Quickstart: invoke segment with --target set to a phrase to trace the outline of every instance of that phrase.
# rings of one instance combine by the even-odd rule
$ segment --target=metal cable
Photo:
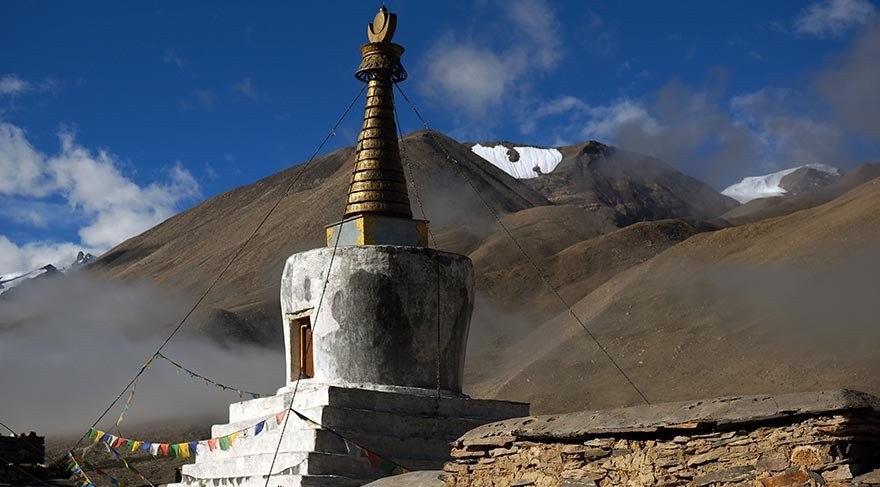
[[[637,394],[645,404],[651,404],[645,395],[616,361],[600,341],[577,315],[572,308],[546,276],[542,270],[515,238],[509,228],[505,225],[496,211],[485,199],[468,176],[462,169],[460,164],[448,151],[434,134],[427,122],[399,85],[394,85],[398,90],[421,122],[435,143],[443,152],[448,160],[452,162],[457,171],[464,179],[503,230],[539,276],[556,297],[567,309],[569,313],[599,348],[609,361]]]
[[[441,293],[440,289],[441,277],[439,250],[436,239],[430,226],[427,221],[426,228],[435,251],[437,282],[437,338],[436,359],[435,394],[436,400],[440,400],[441,380],[442,355],[441,310]],[[405,141],[401,127],[397,110],[395,104],[394,111],[395,120],[399,136],[401,157],[405,164],[404,168],[409,170],[409,180],[421,212],[423,219],[428,220],[423,201],[415,181],[412,159],[406,157],[405,148]]]
[[[318,324],[317,320],[324,300],[324,296],[328,285],[333,264],[341,238],[343,227],[341,223],[339,224],[339,234],[331,236],[334,241],[333,248],[326,275],[323,283],[320,297],[314,313],[314,325],[312,329],[312,339],[307,344],[303,354],[307,357],[314,341],[314,334]],[[269,469],[264,487],[268,487],[272,474],[272,470],[277,459],[290,414],[285,414],[284,422],[281,429],[278,440]],[[296,382],[290,401],[287,407],[287,411],[292,410],[301,380],[303,379],[303,374],[302,367],[300,367],[300,375]],[[355,102],[365,90],[367,85],[364,86]],[[352,173],[349,185],[350,186],[354,179],[354,173]],[[344,211],[340,222],[345,219]],[[353,101],[348,110],[354,105]]]

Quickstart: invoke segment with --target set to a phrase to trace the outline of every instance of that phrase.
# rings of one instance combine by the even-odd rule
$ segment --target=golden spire
[[[400,156],[394,109],[393,84],[406,79],[407,74],[399,60],[405,48],[391,42],[396,28],[396,14],[389,13],[383,5],[366,31],[370,42],[360,48],[362,61],[355,75],[359,80],[368,83],[366,105],[362,128],[358,138],[355,165],[349,188],[344,218],[368,214],[412,218],[406,180]]]

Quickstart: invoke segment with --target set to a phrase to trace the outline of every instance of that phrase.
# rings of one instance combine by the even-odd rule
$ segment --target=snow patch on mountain
[[[820,171],[836,176],[840,175],[839,170],[834,167],[822,164],[807,164],[807,165],[795,167],[761,176],[746,177],[740,182],[727,187],[721,193],[743,203],[756,199],[761,198],[780,196],[785,194],[786,190],[780,187],[780,183],[785,176],[805,167]]]
[[[509,148],[503,145],[497,145],[493,147],[476,144],[470,148],[475,153],[516,179],[528,179],[552,172],[562,160],[562,154],[556,148],[518,147]]]

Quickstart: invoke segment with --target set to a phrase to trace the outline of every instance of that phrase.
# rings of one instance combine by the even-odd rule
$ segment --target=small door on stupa
[[[303,317],[290,320],[290,338],[292,342],[290,347],[291,359],[290,381],[314,377],[313,346],[313,337],[310,316]]]

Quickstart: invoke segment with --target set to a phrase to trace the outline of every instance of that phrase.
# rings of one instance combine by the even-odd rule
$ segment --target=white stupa
[[[285,339],[287,384],[274,396],[231,404],[229,423],[212,427],[213,438],[241,431],[231,448],[208,451],[200,447],[194,463],[182,467],[182,480],[172,486],[327,486],[359,486],[389,473],[387,468],[376,468],[376,459],[411,470],[440,469],[449,458],[450,442],[478,425],[528,414],[528,404],[471,399],[461,393],[465,353],[473,301],[473,268],[468,257],[426,248],[427,222],[413,219],[400,157],[394,117],[392,84],[407,78],[399,59],[404,48],[391,42],[397,17],[382,8],[368,29],[369,43],[361,47],[362,63],[355,76],[368,83],[366,108],[343,221],[327,227],[327,246],[289,256],[281,280],[282,323]],[[252,426],[264,421],[266,426],[256,435]],[[291,407],[300,414],[278,415]],[[366,459],[363,448],[374,454]]]

